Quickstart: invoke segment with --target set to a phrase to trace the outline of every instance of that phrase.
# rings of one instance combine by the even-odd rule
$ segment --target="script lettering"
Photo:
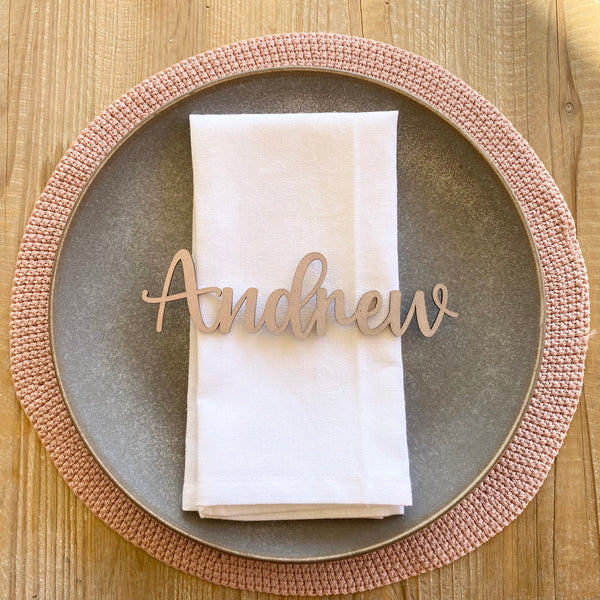
[[[159,304],[156,331],[161,332],[167,303],[185,298],[193,324],[199,332],[209,334],[218,330],[222,334],[230,332],[234,321],[244,306],[244,328],[249,333],[257,333],[264,325],[272,334],[281,334],[289,328],[296,338],[304,339],[314,331],[319,337],[326,333],[329,313],[333,313],[333,319],[339,326],[348,326],[355,323],[360,332],[368,336],[378,335],[388,328],[394,336],[403,336],[414,317],[421,333],[426,337],[432,337],[438,330],[445,316],[456,318],[459,314],[448,308],[448,288],[440,282],[432,289],[432,298],[438,312],[430,326],[424,292],[420,290],[415,291],[405,318],[401,317],[401,290],[390,290],[387,314],[377,322],[377,318],[384,305],[382,294],[376,290],[368,290],[358,300],[355,311],[348,316],[346,312],[346,299],[343,291],[337,288],[329,294],[323,286],[327,273],[327,261],[324,255],[318,252],[312,252],[303,257],[297,267],[289,290],[282,288],[272,291],[267,298],[261,317],[257,321],[258,289],[253,287],[247,289],[234,305],[234,292],[232,288],[205,287],[198,288],[194,262],[189,252],[183,248],[175,254],[168,269],[161,296],[151,298],[147,290],[142,291],[142,298],[146,303]],[[200,306],[201,297],[212,293],[220,301],[213,324],[206,324]],[[303,297],[302,292],[309,266],[316,261],[320,264],[320,271],[311,289]],[[184,279],[185,292],[169,293],[174,273],[179,263],[182,267]],[[303,310],[305,314],[306,327],[302,325]]]

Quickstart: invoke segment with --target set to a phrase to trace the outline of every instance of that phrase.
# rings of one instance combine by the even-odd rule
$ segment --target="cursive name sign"
[[[445,315],[455,318],[459,315],[448,308],[448,291],[445,285],[437,283],[432,290],[432,299],[438,311],[433,323],[429,323],[423,291],[416,291],[405,317],[401,319],[401,291],[390,290],[387,314],[382,316],[374,323],[384,304],[382,294],[376,290],[367,291],[359,298],[355,311],[347,315],[345,294],[339,288],[330,293],[322,286],[327,273],[327,261],[324,255],[318,252],[312,252],[303,257],[297,267],[289,290],[282,288],[272,291],[266,301],[262,315],[257,319],[258,288],[248,288],[234,304],[234,293],[232,288],[205,287],[198,288],[193,259],[187,250],[180,249],[173,258],[164,281],[162,296],[150,297],[147,290],[143,291],[142,298],[145,302],[159,305],[156,327],[157,332],[161,331],[167,302],[186,299],[191,319],[199,332],[209,334],[214,332],[227,333],[231,331],[234,320],[244,305],[244,326],[247,332],[256,333],[264,326],[273,334],[281,334],[289,327],[297,339],[304,339],[314,330],[317,335],[325,335],[328,321],[327,315],[331,305],[334,319],[340,326],[348,326],[354,323],[363,334],[370,336],[379,334],[389,328],[395,336],[402,336],[415,316],[419,331],[426,337],[432,337],[438,329]],[[201,296],[210,294],[221,300],[213,323],[207,324],[204,319],[199,302]],[[315,283],[307,294],[301,294],[308,267],[315,261],[320,263],[320,272]],[[173,294],[168,294],[176,267],[180,262],[183,270],[185,291]],[[306,322],[303,326],[301,317],[303,309]],[[284,298],[286,306],[281,305]]]

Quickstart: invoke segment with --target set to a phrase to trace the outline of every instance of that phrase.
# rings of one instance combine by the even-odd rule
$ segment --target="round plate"
[[[212,547],[254,558],[289,561],[316,561],[361,553],[397,540],[427,525],[456,504],[483,478],[511,439],[526,408],[536,379],[541,355],[544,321],[543,285],[534,242],[512,193],[494,166],[465,134],[437,111],[400,90],[371,79],[328,70],[281,68],[228,77],[182,96],[141,122],[104,160],[81,195],[69,221],[55,265],[51,294],[51,345],[63,395],[78,430],[98,462],[121,489],[149,513],[177,531]],[[155,332],[156,309],[141,300],[142,289],[160,289],[171,258],[179,248],[191,248],[192,182],[188,114],[398,110],[398,240],[400,288],[407,293],[443,282],[449,288],[450,308],[460,313],[459,318],[444,322],[435,337],[426,339],[412,326],[402,338],[408,435],[414,503],[404,515],[378,520],[334,520],[243,523],[203,519],[180,508],[183,479],[189,319],[184,302],[169,307],[169,322],[160,335]]]

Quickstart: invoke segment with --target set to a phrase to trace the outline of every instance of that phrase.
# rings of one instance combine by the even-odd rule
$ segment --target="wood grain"
[[[16,252],[31,208],[59,159],[87,122],[129,87],[155,72],[193,54],[240,39],[283,31],[329,31],[362,36],[395,44],[433,60],[458,75],[500,108],[532,145],[555,178],[575,216],[592,288],[592,329],[598,329],[600,277],[600,99],[600,8],[597,0],[548,0],[473,2],[466,0],[175,0],[82,1],[0,0],[0,135],[3,151],[0,158],[3,221],[0,290],[0,448],[0,597],[25,599],[130,598],[231,600],[272,599],[276,596],[231,590],[187,576],[149,557],[112,532],[78,501],[57,474],[16,400],[8,371],[8,305]],[[515,522],[476,551],[446,567],[386,588],[337,598],[372,599],[600,599],[600,378],[600,348],[597,334],[591,337],[582,402],[552,471],[535,499]]]

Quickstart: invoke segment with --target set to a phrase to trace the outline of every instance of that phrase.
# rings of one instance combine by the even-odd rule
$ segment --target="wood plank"
[[[56,472],[15,398],[8,371],[8,305],[15,255],[30,209],[59,159],[88,121],[133,84],[187,56],[240,39],[283,31],[334,31],[373,38],[403,47],[445,66],[497,105],[526,137],[554,176],[574,212],[592,287],[592,328],[597,331],[600,296],[600,72],[600,11],[595,0],[508,1],[480,3],[442,0],[244,0],[160,1],[149,3],[59,1],[46,3],[0,0],[0,136],[6,150],[0,163],[3,215],[0,293],[0,359],[0,447],[0,588],[11,598],[201,598],[215,600],[273,600],[277,596],[238,591],[212,585],[163,565],[110,530],[79,502]],[[517,521],[473,553],[448,566],[395,585],[365,593],[331,597],[340,599],[557,598],[596,598],[600,596],[599,502],[600,478],[600,348],[597,334],[590,340],[584,396],[564,446],[544,486]]]
[[[584,393],[580,408],[571,426],[568,437],[557,459],[555,472],[554,539],[555,564],[561,566],[555,570],[556,597],[575,597],[583,590],[600,595],[600,574],[598,562],[598,512],[589,514],[586,510],[586,494],[590,486],[586,480],[590,477],[591,461],[584,450],[589,434],[589,424],[586,420],[588,394]],[[576,51],[574,44],[578,36],[572,36],[573,43],[570,47],[567,42],[567,23],[563,2],[559,0],[550,4],[548,35],[548,120],[550,124],[550,169],[577,221],[579,217],[578,209],[580,200],[586,203],[586,197],[579,192],[579,172],[583,147],[583,124],[585,116],[599,122],[582,103],[571,67],[570,55]]]

